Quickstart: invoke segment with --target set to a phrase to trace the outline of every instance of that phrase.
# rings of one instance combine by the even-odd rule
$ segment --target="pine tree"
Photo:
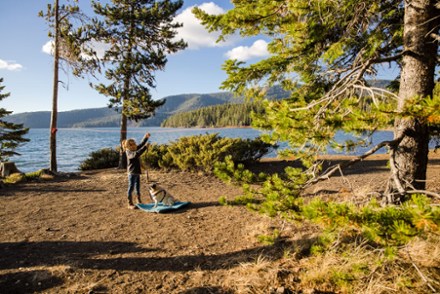
[[[256,127],[274,130],[269,140],[281,140],[289,142],[293,153],[302,158],[305,164],[316,170],[312,165],[318,154],[325,152],[328,144],[338,144],[332,140],[337,130],[342,130],[368,136],[377,129],[394,124],[395,139],[390,142],[382,142],[390,149],[391,169],[388,193],[390,202],[400,198],[408,191],[425,187],[429,134],[427,120],[440,103],[440,97],[433,97],[434,71],[439,59],[438,46],[440,22],[440,6],[435,0],[389,1],[374,0],[362,1],[347,0],[339,1],[306,0],[290,1],[262,1],[235,0],[233,9],[221,15],[208,15],[197,7],[193,11],[210,31],[221,31],[220,40],[237,31],[243,36],[264,35],[271,40],[268,49],[272,56],[251,65],[235,60],[227,60],[224,66],[229,78],[222,84],[222,88],[252,97],[263,95],[267,86],[278,84],[292,93],[285,101],[265,101],[265,114],[253,122]],[[372,87],[366,80],[374,78],[380,67],[392,62],[401,68],[399,94]],[[342,147],[351,148],[353,144],[348,142]],[[266,87],[260,88],[248,85],[262,85]],[[428,110],[421,112],[425,105]]]
[[[59,5],[59,0],[54,0],[54,5],[48,4],[46,12],[40,11],[39,16],[45,19],[48,24],[50,29],[48,37],[53,38],[53,48],[52,52],[54,57],[53,74],[53,83],[52,106],[50,128],[50,172],[57,172],[57,153],[56,138],[58,115],[58,86],[60,82],[59,77],[59,70],[62,62],[71,68],[74,75],[79,76],[86,70],[88,62],[83,60],[81,56],[82,41],[81,37],[81,31],[78,32],[73,29],[72,19],[84,20],[85,16],[80,11],[78,5],[74,4]],[[73,3],[77,3],[77,0],[72,0]],[[70,1],[66,0],[66,4]]]
[[[16,155],[20,155],[14,151],[21,143],[27,142],[30,140],[24,137],[28,132],[28,128],[24,128],[22,124],[16,124],[8,122],[2,119],[11,114],[13,111],[8,111],[4,108],[0,108],[0,161],[8,161],[9,157]],[[0,78],[0,101],[10,96],[10,93],[2,93],[5,87],[2,85],[3,81],[3,78]]]
[[[102,83],[93,86],[100,93],[110,97],[109,106],[121,111],[121,127],[120,138],[121,142],[126,139],[127,125],[127,119],[136,120],[145,119],[153,115],[156,108],[164,104],[164,100],[153,101],[149,89],[155,87],[155,71],[164,70],[167,60],[166,54],[174,53],[185,48],[186,44],[183,40],[177,41],[173,40],[176,34],[176,29],[182,25],[172,21],[178,9],[183,5],[183,1],[179,0],[174,2],[169,0],[158,1],[148,0],[135,0],[131,1],[119,0],[114,0],[109,4],[103,5],[97,1],[92,1],[93,10],[98,16],[87,29],[90,39],[107,45],[108,47],[100,61],[105,68],[105,77],[110,83],[106,85]],[[120,169],[126,166],[124,153],[121,153]]]

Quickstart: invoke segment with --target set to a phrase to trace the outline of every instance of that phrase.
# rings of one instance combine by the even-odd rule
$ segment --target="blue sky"
[[[0,0],[0,34],[2,38],[2,44],[0,48],[0,77],[5,78],[2,85],[6,87],[2,93],[11,93],[10,97],[0,102],[0,107],[16,113],[47,110],[51,110],[52,104],[52,95],[53,57],[44,49],[50,41],[47,35],[48,29],[44,19],[38,17],[38,12],[45,9],[47,5],[54,1],[42,0]],[[251,63],[267,55],[266,42],[263,38],[232,38],[225,43],[216,44],[216,34],[209,34],[198,22],[190,12],[191,7],[198,6],[210,13],[221,13],[233,7],[229,0],[213,1],[206,1],[187,0],[175,19],[185,25],[179,31],[179,36],[189,44],[188,48],[176,54],[169,56],[167,65],[164,71],[156,73],[157,88],[151,90],[154,99],[159,99],[171,95],[186,93],[205,93],[218,92],[221,82],[226,78],[226,74],[220,69],[225,59],[232,58],[238,59]],[[99,94],[88,86],[88,80],[75,78],[60,71],[60,78],[65,86],[59,88],[58,105],[58,111],[100,107],[106,107],[108,98]],[[80,7],[89,10],[90,4],[89,0],[79,0]]]

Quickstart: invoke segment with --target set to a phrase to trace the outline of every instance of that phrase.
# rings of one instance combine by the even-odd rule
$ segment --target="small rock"
[[[283,287],[278,287],[276,291],[276,293],[278,293],[282,294],[286,293],[286,289]]]

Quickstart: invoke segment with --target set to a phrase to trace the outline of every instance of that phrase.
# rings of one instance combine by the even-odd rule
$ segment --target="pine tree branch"
[[[409,190],[404,193],[409,194],[424,194],[428,196],[435,197],[439,199],[440,199],[440,194],[434,192],[423,190]]]
[[[339,163],[330,167],[321,175],[317,177],[311,179],[305,183],[304,188],[308,187],[321,181],[329,179],[333,174],[354,164],[364,159],[373,154],[383,147],[388,146],[395,146],[399,144],[402,140],[404,138],[404,134],[402,134],[398,137],[390,141],[384,141],[378,144],[368,151],[361,155],[348,161],[343,163]]]
[[[372,64],[376,64],[390,62],[395,61],[399,59],[404,55],[403,52],[400,53],[396,55],[382,58],[374,59],[373,59],[369,62]]]
[[[435,40],[439,42],[440,42],[440,35],[433,33],[431,33],[430,36],[431,37]]]

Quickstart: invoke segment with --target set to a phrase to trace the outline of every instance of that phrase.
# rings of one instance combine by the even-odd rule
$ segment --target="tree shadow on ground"
[[[30,193],[37,192],[41,194],[41,192],[58,192],[63,193],[76,192],[80,193],[85,192],[105,192],[109,190],[103,189],[73,189],[56,184],[68,182],[74,180],[87,179],[88,177],[77,174],[71,173],[74,175],[66,175],[56,176],[51,179],[31,179],[20,182],[13,184],[5,184],[3,188],[0,188],[1,193],[0,196],[14,196],[18,192],[23,192]]]
[[[63,279],[55,276],[50,272],[45,270],[36,270],[32,271],[0,274],[0,288],[3,293],[32,293],[44,291],[51,288],[61,285],[64,283]]]
[[[101,192],[105,192],[109,190],[103,189],[73,189],[58,187],[50,187],[44,188],[40,186],[36,187],[28,186],[15,185],[13,186],[7,186],[6,188],[2,189],[2,193],[1,196],[10,197],[10,196],[14,196],[18,192],[35,193],[38,195],[42,195],[42,193],[71,193],[69,192],[76,193],[84,193]]]
[[[213,294],[234,294],[235,292],[231,290],[229,290],[219,287],[205,286],[207,287],[194,287],[196,288],[187,289],[178,293],[179,294],[208,294],[206,293]]]
[[[254,261],[257,257],[262,256],[270,260],[277,260],[282,258],[284,247],[293,245],[289,242],[278,242],[274,245],[256,247],[248,249],[220,254],[206,255],[202,253],[197,255],[186,255],[163,257],[156,257],[150,253],[161,250],[157,248],[143,248],[136,243],[126,242],[21,242],[19,243],[0,243],[0,249],[3,253],[0,257],[0,270],[24,268],[39,266],[51,266],[68,265],[75,268],[106,270],[110,269],[120,271],[154,271],[159,272],[163,271],[180,272],[196,270],[212,270],[227,269],[235,267],[242,263]]]

